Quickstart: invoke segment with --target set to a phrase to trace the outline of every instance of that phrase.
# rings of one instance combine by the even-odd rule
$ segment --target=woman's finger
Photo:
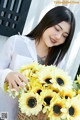
[[[14,88],[18,91],[19,91],[19,87],[16,82],[16,80],[13,80],[12,84],[13,88]]]
[[[17,75],[15,79],[17,86],[19,86],[23,88],[25,87],[24,84],[23,84],[18,76]]]
[[[9,88],[12,89],[13,88],[11,82],[9,82]]]
[[[18,73],[20,79],[27,84],[28,84],[28,79],[25,78],[22,74]]]

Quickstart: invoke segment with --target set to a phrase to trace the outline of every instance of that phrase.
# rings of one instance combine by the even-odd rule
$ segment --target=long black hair
[[[50,65],[54,63],[55,61],[55,65],[59,65],[58,64],[63,58],[66,52],[67,52],[70,45],[71,41],[72,40],[75,28],[75,19],[73,13],[67,8],[63,6],[58,6],[54,8],[47,12],[38,25],[28,34],[25,36],[32,38],[30,39],[40,40],[40,38],[41,38],[43,34],[46,29],[55,25],[63,21],[68,22],[70,25],[70,30],[69,34],[64,43],[58,46],[57,46],[50,48],[49,53],[48,51],[48,55],[45,62],[47,65]]]

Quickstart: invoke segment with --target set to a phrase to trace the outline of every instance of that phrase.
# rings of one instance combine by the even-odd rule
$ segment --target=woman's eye
[[[63,35],[64,38],[66,38],[68,37]]]
[[[59,29],[55,27],[56,31],[59,31]]]

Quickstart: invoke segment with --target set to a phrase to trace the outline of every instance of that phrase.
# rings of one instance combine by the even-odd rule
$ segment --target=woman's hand
[[[24,83],[28,84],[28,80],[20,73],[16,72],[10,72],[7,76],[5,81],[7,81],[11,90],[12,88],[17,89],[15,90],[19,91],[19,86],[23,88],[24,88],[24,86],[23,82],[26,82]]]

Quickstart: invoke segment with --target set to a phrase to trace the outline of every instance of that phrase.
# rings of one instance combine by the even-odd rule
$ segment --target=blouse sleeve
[[[7,74],[13,70],[11,70],[9,69],[9,65],[11,61],[11,58],[13,53],[15,40],[15,36],[13,36],[9,38],[8,39],[4,45],[2,51],[0,55],[0,87],[3,88],[4,82]]]

